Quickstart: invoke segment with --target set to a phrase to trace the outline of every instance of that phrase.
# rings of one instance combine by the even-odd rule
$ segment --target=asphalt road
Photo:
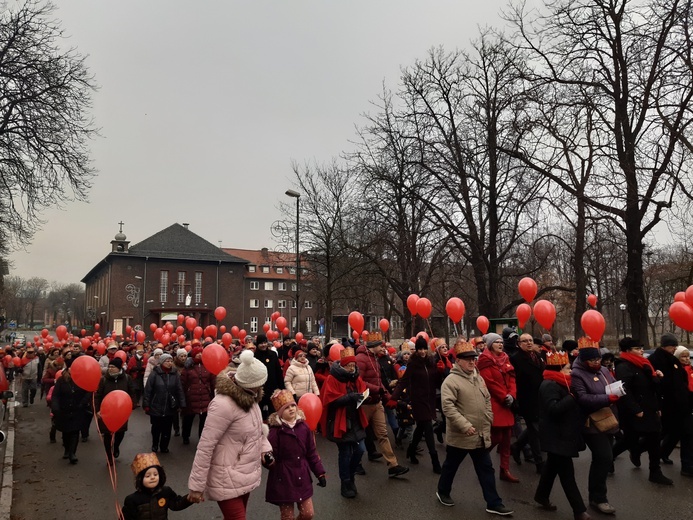
[[[133,491],[133,477],[129,466],[136,453],[150,450],[149,419],[140,408],[133,412],[117,464],[117,492],[113,491],[108,474],[103,448],[93,423],[89,441],[78,446],[79,464],[71,465],[61,458],[63,452],[59,436],[57,445],[48,443],[49,414],[44,400],[28,408],[17,408],[17,434],[15,447],[14,487],[11,520],[116,519],[116,499],[122,505],[125,496]],[[456,504],[453,508],[440,505],[435,496],[437,480],[426,457],[405,476],[389,480],[384,462],[363,462],[368,474],[357,479],[358,497],[350,500],[342,498],[339,491],[336,449],[332,443],[319,438],[318,447],[328,474],[328,485],[325,489],[315,486],[314,502],[317,519],[395,520],[408,519],[472,520],[495,518],[487,513],[470,459],[465,460],[458,473],[452,492]],[[677,450],[674,454],[675,466],[664,466],[664,473],[675,480],[675,487],[661,487],[647,482],[647,457],[643,455],[643,469],[634,469],[625,455],[616,460],[616,474],[609,478],[609,497],[620,519],[652,519],[693,520],[693,479],[680,476]],[[506,505],[515,510],[514,518],[553,519],[572,519],[572,513],[557,481],[551,500],[559,507],[558,512],[546,512],[533,507],[532,498],[538,479],[533,465],[516,466],[511,461],[511,470],[522,479],[518,485],[498,481],[498,489]],[[197,422],[194,424],[191,445],[183,447],[181,437],[172,437],[171,453],[159,455],[168,477],[168,484],[179,494],[187,493],[187,480],[195,451]],[[252,520],[279,518],[279,508],[264,502],[264,479],[261,487],[251,493],[247,517]],[[215,502],[206,502],[181,512],[170,512],[170,519],[210,520],[222,518]],[[577,480],[585,498],[589,455],[587,450],[576,462]],[[396,450],[402,464],[406,464],[403,450]],[[441,462],[444,457],[444,446],[438,445]],[[593,511],[593,518],[608,518]],[[497,456],[494,452],[493,460],[497,470]]]

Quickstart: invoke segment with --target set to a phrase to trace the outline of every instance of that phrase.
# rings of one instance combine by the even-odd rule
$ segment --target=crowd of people
[[[182,345],[107,340],[105,352],[77,341],[55,346],[28,343],[22,348],[7,347],[3,361],[9,377],[21,381],[20,404],[26,408],[45,396],[52,416],[49,442],[57,442],[57,431],[61,432],[65,459],[76,465],[79,440],[87,441],[94,414],[110,467],[119,456],[128,423],[111,433],[101,418],[101,405],[108,394],[119,389],[131,397],[133,409],[141,407],[151,420],[151,452],[139,454],[132,465],[137,491],[126,500],[122,511],[126,519],[165,518],[166,509],[179,510],[206,499],[217,501],[225,519],[244,519],[250,492],[260,486],[263,466],[269,470],[265,500],[279,507],[281,519],[312,519],[313,477],[323,488],[328,480],[311,431],[297,402],[311,393],[323,404],[317,431],[336,445],[341,496],[350,499],[358,497],[357,476],[366,474],[362,459],[386,461],[388,478],[397,478],[409,472],[392,446],[401,447],[409,464],[419,464],[423,439],[433,473],[439,475],[436,496],[443,506],[455,506],[452,496],[456,471],[469,454],[489,513],[512,515],[497,492],[492,450],[498,448],[498,478],[510,483],[520,482],[510,464],[534,463],[539,478],[534,497],[539,508],[554,511],[551,494],[557,476],[576,519],[590,519],[587,507],[607,516],[617,512],[608,497],[607,475],[614,472],[614,459],[627,450],[631,464],[640,468],[642,453],[648,453],[650,483],[673,486],[661,467],[674,464],[671,455],[679,444],[681,475],[693,478],[693,378],[689,349],[678,345],[676,335],[664,334],[657,349],[647,358],[640,343],[632,338],[621,338],[618,357],[588,338],[564,341],[559,349],[547,333],[539,339],[506,326],[502,333],[467,339],[459,337],[452,346],[443,339],[420,336],[395,348],[376,334],[360,342],[344,338],[321,344],[319,339],[270,343],[263,334],[234,341],[228,348],[229,365],[215,376],[204,366],[204,344],[197,339]],[[186,494],[178,495],[165,485],[166,475],[156,455],[168,453],[172,436],[182,436],[183,444],[190,444],[197,416],[197,447]],[[87,355],[97,358],[103,376],[93,396],[73,382],[70,368],[77,358]],[[589,447],[591,457],[585,502],[575,478],[573,459]],[[445,458],[441,463],[436,443],[445,444]]]

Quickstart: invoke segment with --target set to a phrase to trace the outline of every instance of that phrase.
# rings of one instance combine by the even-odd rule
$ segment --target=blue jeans
[[[359,442],[337,442],[338,452],[338,458],[339,476],[341,481],[348,481],[353,479],[358,465],[360,464],[362,456],[366,450],[364,441],[362,440]]]
[[[446,449],[446,458],[443,464],[440,478],[438,484],[438,492],[443,495],[450,495],[454,478],[459,467],[465,457],[469,454],[472,460],[477,477],[482,489],[483,496],[489,508],[494,508],[503,505],[501,497],[497,494],[494,470],[489,452],[486,448],[479,448],[471,450],[463,449],[448,445]]]

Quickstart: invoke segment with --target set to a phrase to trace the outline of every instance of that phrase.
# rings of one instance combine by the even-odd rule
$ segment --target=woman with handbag
[[[186,402],[179,372],[173,369],[173,357],[167,353],[160,356],[159,365],[154,368],[146,383],[143,399],[143,409],[150,416],[152,440],[152,452],[156,452],[160,449],[162,453],[168,453],[173,421],[180,408],[186,408]]]
[[[589,474],[588,487],[590,505],[603,514],[615,514],[616,509],[608,503],[606,479],[613,462],[612,445],[613,436],[618,430],[618,422],[614,413],[614,406],[618,399],[617,395],[607,395],[606,386],[616,381],[608,370],[601,366],[601,355],[598,343],[594,342],[589,338],[579,339],[578,358],[574,363],[571,376],[571,390],[578,402],[585,422],[583,429],[584,439],[592,454]]]

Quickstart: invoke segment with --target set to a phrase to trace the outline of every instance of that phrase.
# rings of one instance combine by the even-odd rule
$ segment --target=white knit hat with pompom
[[[238,367],[234,377],[237,384],[242,387],[248,389],[254,389],[263,386],[268,377],[266,367],[256,358],[251,350],[245,350],[240,355],[240,359],[241,363]]]

